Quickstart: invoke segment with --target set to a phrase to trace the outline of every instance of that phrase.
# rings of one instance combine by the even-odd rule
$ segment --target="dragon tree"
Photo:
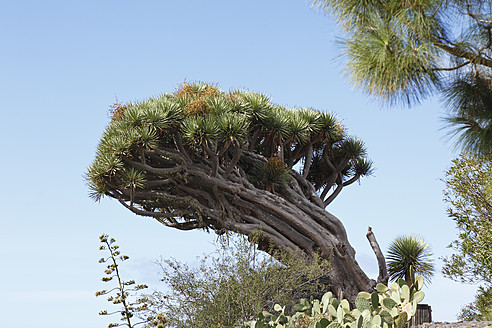
[[[359,291],[373,289],[377,282],[367,277],[355,260],[355,251],[348,241],[345,229],[341,222],[325,209],[344,188],[370,173],[372,162],[367,158],[365,146],[360,139],[347,135],[347,131],[335,115],[307,108],[287,109],[273,103],[266,95],[245,90],[223,91],[213,85],[200,83],[182,84],[176,92],[141,101],[115,106],[112,119],[104,132],[97,149],[97,155],[87,174],[91,195],[96,200],[109,195],[134,214],[153,218],[165,226],[182,230],[203,229],[222,233],[232,231],[246,235],[256,234],[259,248],[271,253],[275,250],[290,249],[300,250],[309,260],[318,255],[330,261],[332,269],[327,274],[331,290],[336,293],[343,291],[345,297],[353,300]],[[384,259],[370,230],[368,236],[381,268],[378,283],[386,278]]]

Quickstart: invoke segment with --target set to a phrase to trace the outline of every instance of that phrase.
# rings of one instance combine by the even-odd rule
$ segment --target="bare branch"
[[[341,173],[339,173],[338,176],[338,181],[337,187],[334,191],[328,198],[324,200],[324,204],[325,208],[327,206],[338,196],[342,189],[343,188],[342,177]]]
[[[180,152],[184,158],[187,163],[191,165],[192,161],[184,147],[182,142],[181,137],[177,131],[176,131],[173,136],[174,141],[177,148]]]
[[[141,170],[156,174],[157,175],[169,175],[169,174],[177,172],[182,169],[182,166],[178,165],[174,167],[168,168],[156,168],[152,167],[149,165],[138,162],[132,160],[127,157],[122,157],[123,162],[124,162],[130,166]]]
[[[146,155],[147,154],[153,154],[176,161],[182,164],[187,163],[185,156],[181,153],[172,149],[165,149],[167,150],[159,149],[153,149],[151,150],[145,150]]]
[[[305,178],[308,176],[311,165],[313,153],[313,146],[311,142],[308,142],[307,147],[307,152],[305,158],[304,166],[302,174],[302,177]]]
[[[471,6],[470,2],[467,1],[466,10],[466,14],[473,19],[478,22],[484,24],[492,24],[492,21],[488,20],[485,20],[478,17],[480,15],[475,13],[470,12],[470,8]]]
[[[175,181],[172,179],[162,179],[158,180],[144,181],[144,188],[149,189],[147,188],[152,188],[165,186],[168,185],[175,184]]]
[[[371,227],[368,227],[368,231],[366,235],[367,238],[376,256],[378,263],[379,271],[379,275],[377,279],[377,282],[386,285],[388,284],[389,276],[387,272],[386,263],[385,258],[377,242],[374,234]]]
[[[116,197],[119,202],[125,207],[134,213],[140,215],[144,216],[148,216],[156,218],[173,218],[188,214],[192,214],[193,212],[194,211],[190,211],[186,212],[184,211],[180,213],[174,213],[158,212],[142,210],[129,205],[121,198],[120,197]]]
[[[359,179],[360,178],[360,174],[358,173],[356,173],[352,178],[344,182],[343,185],[344,187],[349,185],[353,183]]]
[[[239,142],[236,141],[236,151],[231,162],[227,168],[226,168],[223,176],[224,176],[225,179],[231,172],[239,161],[240,158],[242,153],[242,150],[240,146]]]
[[[475,54],[458,48],[449,46],[445,44],[440,41],[435,37],[429,37],[430,41],[434,43],[438,47],[447,52],[458,57],[465,58],[469,60],[472,63],[485,66],[491,68],[492,68],[492,60],[488,59],[484,57],[479,54]]]
[[[449,68],[434,68],[431,70],[440,71],[451,71],[459,69],[471,63],[470,61],[465,61],[465,62],[457,66]]]

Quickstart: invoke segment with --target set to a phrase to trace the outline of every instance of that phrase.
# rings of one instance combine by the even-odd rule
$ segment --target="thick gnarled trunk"
[[[115,188],[106,194],[117,199],[135,214],[153,217],[164,225],[183,230],[200,229],[212,229],[219,233],[225,229],[247,235],[260,232],[262,244],[267,243],[277,248],[299,249],[309,258],[313,258],[317,254],[330,261],[331,270],[327,274],[331,291],[338,295],[341,290],[345,298],[354,301],[358,291],[372,291],[376,283],[362,271],[355,259],[355,251],[349,243],[345,229],[337,218],[325,210],[323,201],[317,194],[312,184],[295,171],[290,171],[290,182],[284,185],[275,185],[272,192],[256,187],[248,178],[246,171],[255,162],[267,160],[262,156],[244,151],[238,164],[233,171],[216,165],[207,158],[194,158],[193,162],[175,150],[145,151],[145,161],[136,157],[123,159],[126,165],[144,172],[147,178],[143,186],[135,189],[127,188]]]

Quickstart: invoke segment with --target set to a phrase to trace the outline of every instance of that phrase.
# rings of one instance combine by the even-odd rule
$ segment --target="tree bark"
[[[376,256],[378,263],[379,271],[379,275],[377,281],[379,283],[381,283],[387,285],[388,283],[389,278],[389,274],[387,272],[385,257],[384,256],[375,237],[371,227],[368,227],[368,231],[366,235],[367,238]]]

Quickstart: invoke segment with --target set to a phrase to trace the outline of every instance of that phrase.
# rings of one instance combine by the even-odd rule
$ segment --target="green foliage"
[[[99,249],[102,251],[109,252],[109,256],[100,259],[98,263],[107,263],[105,275],[102,279],[103,282],[108,282],[116,281],[116,287],[96,292],[96,296],[110,295],[107,300],[115,305],[120,305],[121,309],[113,312],[109,312],[105,309],[98,314],[103,315],[113,315],[117,314],[121,315],[120,323],[110,323],[108,327],[126,326],[130,328],[134,327],[139,324],[146,323],[146,327],[164,327],[163,325],[166,321],[165,317],[159,316],[146,315],[144,320],[136,323],[132,323],[132,319],[136,316],[143,320],[143,313],[148,312],[147,301],[145,298],[138,298],[134,293],[147,288],[145,284],[136,284],[134,280],[124,280],[121,276],[118,263],[128,260],[129,257],[120,253],[119,246],[115,244],[115,239],[111,238],[108,235],[104,234],[99,237],[102,244]]]
[[[343,41],[343,52],[346,59],[346,68],[354,84],[369,94],[391,104],[399,102],[410,105],[435,94],[442,94],[451,112],[447,122],[451,129],[451,134],[456,136],[457,144],[467,151],[484,156],[492,156],[492,107],[491,103],[492,85],[492,50],[491,1],[430,0],[422,1],[409,1],[312,0],[313,4],[333,14],[346,32],[346,37]]]
[[[172,259],[162,261],[163,279],[169,290],[168,292],[159,292],[149,296],[149,307],[165,316],[169,326],[181,328],[237,327],[243,322],[252,318],[263,309],[270,311],[276,310],[275,303],[280,303],[292,306],[303,296],[319,292],[321,288],[316,279],[328,270],[327,264],[321,261],[310,264],[305,261],[300,253],[278,254],[282,264],[268,255],[257,250],[255,246],[242,236],[234,237],[228,241],[225,237],[217,244],[217,250],[215,254],[203,256],[198,267],[192,267]]]
[[[389,247],[387,256],[386,256],[388,272],[391,280],[395,280],[402,278],[410,284],[412,275],[415,274],[421,275],[427,283],[429,283],[434,273],[434,266],[432,258],[432,253],[429,245],[421,238],[417,236],[400,236],[394,239]]]
[[[476,296],[475,301],[469,304],[462,308],[460,314],[458,315],[458,319],[468,321],[492,321],[492,286],[487,289],[480,287]]]
[[[250,180],[258,186],[262,187],[269,191],[274,192],[274,185],[286,185],[289,181],[289,175],[290,169],[286,167],[285,163],[276,157],[271,157],[265,162],[259,162],[255,163],[250,173]]]
[[[285,327],[334,328],[403,328],[416,312],[417,304],[422,301],[424,294],[421,290],[423,283],[422,276],[413,277],[410,287],[402,278],[388,286],[378,284],[374,293],[360,292],[355,302],[355,308],[351,309],[348,301],[344,299],[339,302],[330,291],[323,295],[322,299],[310,301],[303,299],[293,309],[297,312],[291,316],[285,314],[285,307],[276,304],[273,311],[278,314],[273,314],[267,311],[262,311],[256,320],[245,323],[242,328],[263,328],[272,327],[281,328]]]
[[[457,281],[469,283],[482,283],[474,302],[464,307],[459,315],[462,320],[492,320],[492,196],[492,162],[488,159],[469,156],[463,154],[458,158],[452,161],[452,165],[446,173],[444,199],[449,205],[447,211],[448,215],[457,225],[459,232],[458,238],[448,246],[456,252],[452,256],[443,258],[444,264],[442,272],[445,276]]]
[[[443,258],[444,262],[443,274],[451,279],[464,282],[484,283],[490,287],[492,279],[492,171],[492,162],[488,160],[462,155],[453,161],[451,168],[446,172],[444,196],[444,200],[450,205],[447,211],[448,215],[457,225],[459,232],[458,239],[448,246],[456,252],[452,256]]]
[[[329,188],[335,183],[331,176],[341,174],[346,178],[365,176],[371,173],[372,162],[367,159],[364,143],[359,139],[347,136],[339,119],[333,114],[305,108],[297,109],[286,109],[271,102],[270,98],[260,93],[255,93],[245,90],[235,90],[225,93],[213,85],[202,83],[182,84],[176,93],[161,95],[144,101],[113,105],[113,118],[103,134],[97,149],[96,159],[88,169],[87,176],[92,197],[97,200],[106,195],[116,198],[129,198],[125,192],[116,192],[122,190],[132,194],[145,189],[145,182],[153,179],[155,175],[142,170],[129,172],[131,166],[128,159],[143,163],[168,167],[173,163],[179,165],[189,156],[197,164],[201,158],[211,159],[215,166],[220,166],[229,172],[238,162],[234,157],[235,151],[241,157],[241,151],[253,151],[266,159],[275,158],[284,163],[285,170],[271,177],[270,167],[258,162],[253,165],[245,160],[239,162],[252,181],[259,182],[264,189],[272,190],[274,184],[284,184],[290,179],[289,174],[296,164],[304,160],[322,162],[338,169],[330,172],[329,167],[321,179],[317,179],[319,189],[331,181]],[[362,163],[366,164],[364,169],[360,169]],[[166,150],[165,155],[158,150]],[[175,201],[170,206],[178,206]],[[183,147],[178,146],[183,141]]]
[[[335,15],[342,27],[348,31],[348,36],[344,41],[344,53],[347,57],[347,68],[354,83],[370,94],[392,102],[400,100],[407,102],[419,101],[440,86],[440,73],[435,69],[442,59],[440,50],[429,38],[441,32],[441,11],[437,10],[440,6],[439,1],[434,0],[416,3],[396,1],[319,0],[314,0],[313,3],[331,12]]]
[[[447,105],[454,114],[446,119],[454,129],[450,131],[450,135],[456,137],[463,150],[473,154],[479,154],[492,160],[492,77],[472,72],[461,75],[453,81],[445,91],[445,96],[447,101]]]

